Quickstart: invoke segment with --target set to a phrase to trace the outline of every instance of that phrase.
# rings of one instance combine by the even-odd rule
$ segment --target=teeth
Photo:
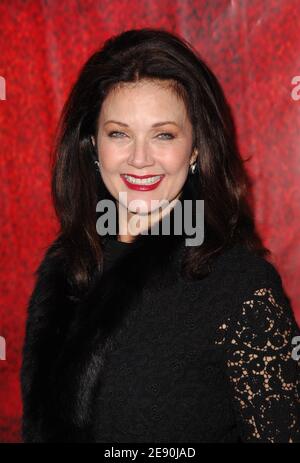
[[[156,183],[160,178],[160,176],[155,176],[144,179],[140,179],[126,175],[125,175],[123,176],[127,179],[126,180],[133,184],[146,185],[148,185]]]

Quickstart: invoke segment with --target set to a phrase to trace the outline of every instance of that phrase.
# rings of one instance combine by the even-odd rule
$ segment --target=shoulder
[[[28,311],[33,312],[39,305],[48,300],[52,300],[62,298],[65,293],[65,289],[67,284],[66,260],[61,251],[60,242],[60,238],[58,237],[47,247],[41,260],[34,272],[35,281],[33,290],[30,297]]]
[[[270,285],[279,290],[282,290],[282,280],[279,272],[275,265],[269,260],[252,252],[243,244],[237,244],[223,253],[217,257],[213,265],[215,276],[218,279],[222,275],[221,285],[225,288],[234,289],[235,293],[242,298],[253,291],[266,285]]]
[[[255,254],[244,245],[238,244],[227,250],[217,258],[214,264],[214,270],[212,273],[212,286],[216,288],[216,292],[221,303],[222,308],[221,313],[221,317],[231,319],[231,323],[251,323],[256,323],[258,328],[263,325],[267,316],[269,320],[279,319],[283,324],[287,323],[291,323],[295,326],[295,319],[289,299],[285,291],[279,271],[273,263],[265,258]]]
[[[290,302],[282,284],[282,279],[279,272],[273,263],[262,257],[256,255],[250,251],[243,245],[238,245],[221,256],[216,265],[216,275],[220,275],[222,269],[224,276],[221,283],[232,293],[232,304],[227,312],[227,318],[224,325],[228,333],[239,332],[244,341],[251,338],[264,339],[269,334],[274,334],[274,339],[278,335],[275,341],[280,342],[283,333],[293,336],[299,333],[298,328]]]

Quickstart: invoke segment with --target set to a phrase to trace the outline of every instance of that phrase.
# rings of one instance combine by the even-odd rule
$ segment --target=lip
[[[143,185],[133,184],[127,181],[127,180],[124,175],[129,175],[132,177],[140,179],[150,178],[151,177],[157,176],[160,174],[153,174],[141,176],[136,175],[132,174],[121,174],[120,176],[127,187],[133,190],[140,191],[149,191],[157,188],[161,182],[164,177],[164,175],[160,175],[160,179],[155,183],[150,185]]]

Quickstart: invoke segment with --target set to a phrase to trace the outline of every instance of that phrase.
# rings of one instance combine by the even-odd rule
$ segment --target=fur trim
[[[48,250],[36,273],[37,281],[29,303],[21,373],[21,383],[23,402],[22,436],[25,442],[92,442],[92,430],[91,416],[95,394],[101,387],[101,374],[105,365],[106,351],[112,347],[114,338],[132,304],[138,298],[146,284],[154,284],[156,289],[161,285],[166,285],[179,275],[179,254],[183,248],[184,236],[140,235],[138,243],[111,269],[103,275],[101,282],[96,277],[92,287],[84,299],[78,302],[69,297],[70,291],[68,284],[66,263],[60,258],[54,256],[56,241]]]

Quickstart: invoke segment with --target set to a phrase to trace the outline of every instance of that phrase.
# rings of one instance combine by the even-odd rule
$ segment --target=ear
[[[198,156],[198,150],[196,147],[193,151],[193,152],[190,159],[190,165],[192,165],[196,160]]]
[[[96,145],[95,140],[93,135],[91,135],[91,140],[95,148]]]

